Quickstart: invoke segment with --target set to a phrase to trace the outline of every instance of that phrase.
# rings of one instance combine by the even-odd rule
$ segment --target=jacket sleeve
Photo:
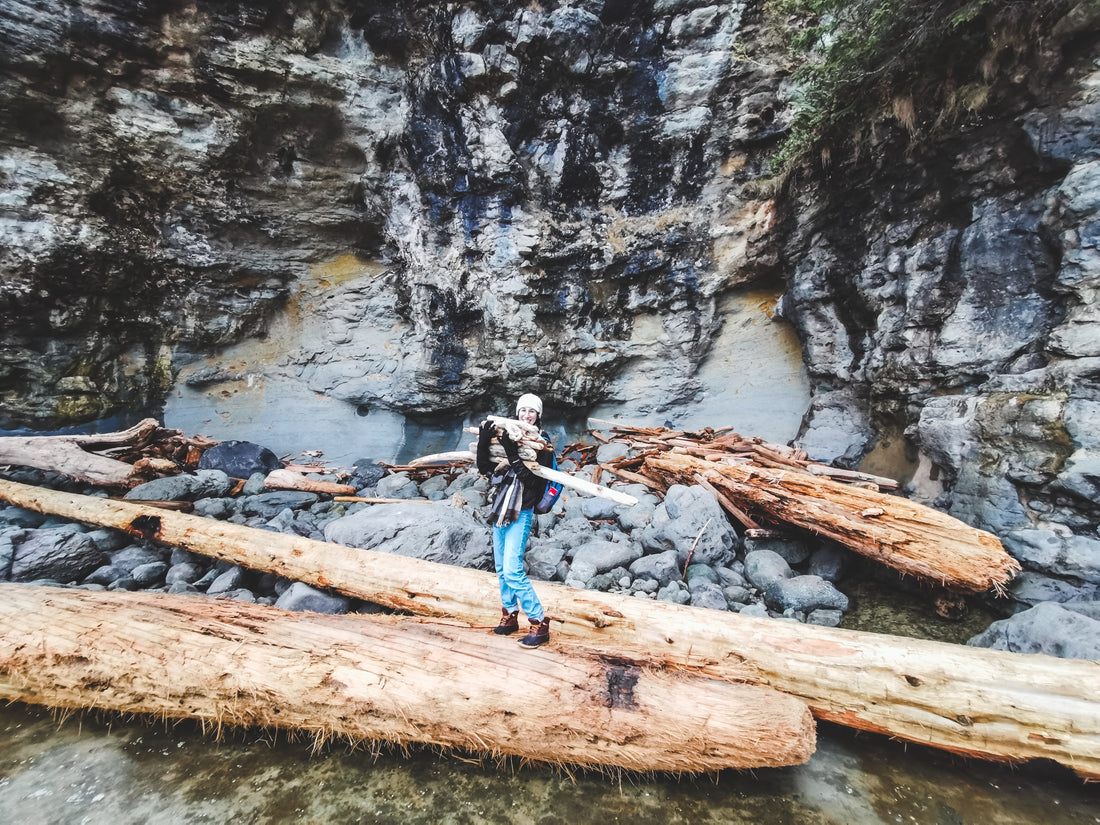
[[[488,426],[483,422],[479,429],[479,437],[477,446],[476,463],[478,471],[481,475],[488,476],[492,475],[495,467],[490,455],[490,444],[495,428]]]

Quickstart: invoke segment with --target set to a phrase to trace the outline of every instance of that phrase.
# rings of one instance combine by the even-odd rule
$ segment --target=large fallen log
[[[715,677],[767,685],[805,699],[817,718],[967,755],[1010,762],[1049,758],[1087,777],[1100,780],[1100,663],[1007,653],[927,641],[763,619],[535,582],[536,591],[556,626],[552,644],[601,645],[640,661],[690,668]],[[494,619],[500,594],[494,574],[343,546],[114,501],[61,492],[0,480],[0,498],[22,507],[121,530],[212,557],[302,581],[412,613],[478,625]]]
[[[779,471],[748,465],[718,464],[688,455],[667,453],[646,458],[646,471],[660,475],[667,482],[695,483],[699,475],[726,495],[735,505],[752,513],[763,513],[769,521],[786,523],[838,541],[855,551],[929,583],[965,592],[980,593],[1004,587],[1020,569],[1019,563],[1006,552],[998,538],[936,510],[901,497],[889,495],[797,471]]]
[[[0,698],[61,708],[95,708],[167,718],[193,718],[219,726],[258,726],[297,730],[328,738],[426,744],[552,763],[690,772],[800,764],[812,755],[815,745],[814,722],[805,703],[771,689],[677,672],[659,672],[622,659],[576,649],[525,651],[512,640],[479,630],[393,617],[327,616],[203,597],[140,593],[105,593],[5,584],[0,585]]]
[[[138,446],[148,442],[159,429],[158,421],[148,418],[126,430],[114,433],[87,435],[31,436],[13,436],[0,438],[0,463],[28,467],[55,472],[86,483],[109,486],[127,486],[136,472],[133,465],[102,454],[96,451]]]
[[[0,465],[24,466],[57,473],[85,483],[113,487],[129,487],[162,474],[176,474],[183,468],[196,468],[205,450],[218,442],[201,436],[184,437],[181,431],[161,428],[156,419],[148,418],[125,430],[108,433],[43,436],[18,436],[0,437]]]

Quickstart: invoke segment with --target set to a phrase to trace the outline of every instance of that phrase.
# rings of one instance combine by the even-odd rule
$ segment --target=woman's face
[[[538,418],[538,412],[533,408],[524,406],[526,407],[520,407],[517,412],[517,419],[522,422],[532,425],[535,425]]]

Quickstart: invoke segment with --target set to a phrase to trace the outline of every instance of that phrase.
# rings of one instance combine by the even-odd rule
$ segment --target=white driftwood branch
[[[304,491],[338,495],[353,495],[356,491],[355,486],[311,479],[304,475],[285,469],[277,469],[270,472],[263,481],[266,488],[273,489]]]
[[[638,504],[638,499],[628,494],[605,487],[583,479],[576,478],[564,472],[545,467],[536,462],[526,461],[525,465],[536,475],[550,481],[555,481],[563,485],[592,496],[604,498],[622,505],[631,506]]]

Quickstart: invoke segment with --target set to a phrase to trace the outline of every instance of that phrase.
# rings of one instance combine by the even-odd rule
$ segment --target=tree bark
[[[45,436],[13,436],[0,438],[0,463],[28,467],[55,472],[86,483],[109,486],[127,486],[136,470],[133,465],[99,454],[93,451],[144,444],[160,429],[156,419],[145,419],[127,430],[108,434]]]
[[[1009,653],[927,641],[763,619],[536,582],[534,588],[556,625],[553,645],[580,644],[733,681],[761,683],[804,699],[818,718],[972,756],[1005,761],[1052,759],[1087,777],[1100,779],[1100,663]],[[199,553],[328,588],[383,605],[470,624],[480,624],[494,616],[500,596],[494,574],[341,546],[180,514],[0,481],[0,496],[18,506],[122,530]]]
[[[44,436],[13,436],[0,438],[0,465],[6,464],[29,467],[58,473],[85,483],[115,487],[128,487],[159,473],[178,472],[179,463],[195,466],[204,450],[217,442],[199,437],[185,439],[178,430],[162,429],[156,419],[146,418],[126,430],[99,434]],[[178,454],[179,462],[158,455],[142,456],[139,452],[151,448]],[[125,461],[101,454],[105,452],[122,454],[129,459]]]
[[[4,584],[0,593],[0,698],[64,708],[93,708],[171,718],[194,718],[216,725],[279,727],[307,731],[319,737],[427,744],[553,763],[691,772],[782,766],[806,762],[815,749],[814,722],[804,702],[770,689],[677,672],[663,672],[576,648],[524,650],[513,640],[480,630],[394,617],[327,616],[204,597],[140,593],[104,593]]]
[[[748,513],[761,512],[774,522],[782,522],[828,537],[868,557],[927,582],[964,592],[979,593],[1002,588],[1021,568],[993,534],[972,527],[941,512],[897,496],[888,495],[796,471],[779,471],[745,465],[717,464],[689,456],[667,453],[646,459],[646,468],[668,482],[694,483],[699,474]]]

